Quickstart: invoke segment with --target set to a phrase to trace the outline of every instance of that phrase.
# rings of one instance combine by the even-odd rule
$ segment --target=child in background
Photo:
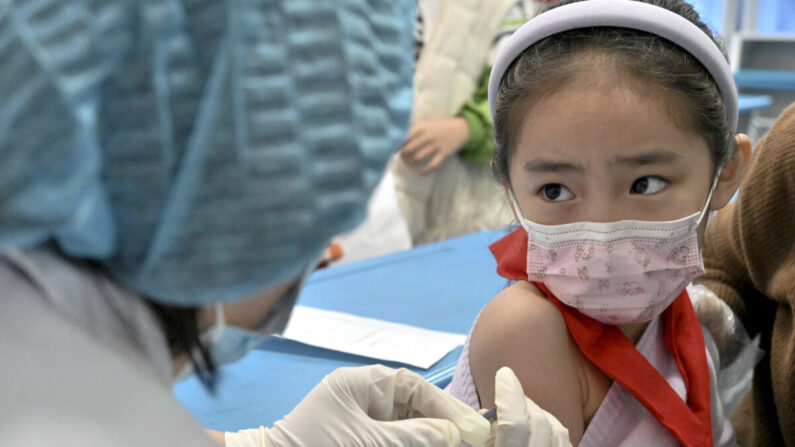
[[[718,361],[710,335],[702,330],[685,289],[703,270],[698,241],[702,238],[708,212],[726,206],[739,185],[751,145],[746,135],[734,134],[737,122],[737,93],[724,52],[691,6],[680,0],[568,0],[552,6],[516,31],[497,58],[491,75],[489,97],[497,141],[492,167],[511,201],[521,227],[491,246],[501,275],[516,282],[496,296],[482,311],[471,332],[448,391],[477,409],[494,406],[494,375],[505,365],[514,369],[527,396],[567,426],[574,446],[653,445],[713,446],[734,444],[734,433],[722,411],[715,380]]]
[[[486,85],[496,49],[502,41],[533,15],[538,7],[537,0],[420,0],[416,37],[418,58],[414,80],[414,100],[412,112],[412,125],[405,143],[391,164],[397,200],[415,246],[479,230],[505,228],[512,219],[510,210],[503,198],[502,189],[491,175],[488,162],[493,152],[492,125],[487,102]]]

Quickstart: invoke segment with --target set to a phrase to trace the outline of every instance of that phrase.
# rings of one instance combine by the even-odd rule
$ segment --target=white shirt
[[[10,252],[0,258],[0,407],[0,446],[76,446],[170,446],[213,447],[214,443],[206,436],[200,424],[175,401],[171,392],[171,359],[165,340],[157,322],[139,296],[116,285],[103,275],[72,263],[47,247],[25,252]]]

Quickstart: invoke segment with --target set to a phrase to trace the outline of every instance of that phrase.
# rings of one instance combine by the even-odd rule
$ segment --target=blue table
[[[773,104],[773,97],[766,95],[741,95],[738,96],[738,109],[740,116],[740,121],[738,124],[738,130],[742,132],[746,132],[753,143],[756,143],[760,137],[758,130],[764,120],[761,116],[761,111],[769,107]]]
[[[298,304],[456,333],[466,333],[482,307],[507,285],[507,281],[496,274],[496,264],[488,250],[488,245],[502,236],[504,232],[482,232],[381,257],[319,271],[311,277],[299,300]],[[222,380],[215,397],[209,395],[193,377],[173,387],[176,398],[207,427],[229,431],[271,424],[285,415],[328,373],[339,367],[383,363],[394,368],[402,365],[312,347],[281,339],[270,339],[240,361],[222,368]],[[443,387],[450,379],[461,348],[457,348],[428,370],[410,368]]]
[[[795,91],[795,71],[785,70],[742,69],[734,73],[735,82],[738,88],[742,89],[765,90],[776,90]]]
[[[773,102],[772,98],[767,95],[738,95],[738,106],[739,114],[749,114],[771,106]]]

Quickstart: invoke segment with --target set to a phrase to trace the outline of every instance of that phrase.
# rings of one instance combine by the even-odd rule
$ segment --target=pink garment
[[[675,438],[625,389],[617,383],[613,383],[587,428],[579,444],[580,447],[603,446],[633,446],[652,445],[656,447],[673,446],[679,445]],[[650,323],[636,345],[637,349],[668,382],[675,391],[684,399],[686,391],[683,379],[674,359],[667,350],[664,340],[664,329],[659,317],[655,317]],[[718,397],[716,375],[717,352],[709,332],[704,329],[704,338],[707,345],[707,359],[710,372],[713,438],[716,446],[737,446],[734,432],[727,417],[724,416],[722,405]],[[445,389],[449,393],[476,410],[481,409],[479,400],[472,376],[469,361],[470,331],[452,381]]]

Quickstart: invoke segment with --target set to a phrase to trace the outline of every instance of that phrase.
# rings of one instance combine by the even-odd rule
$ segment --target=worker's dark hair
[[[150,298],[143,297],[143,301],[154,315],[166,339],[172,358],[184,354],[193,366],[196,375],[206,388],[211,392],[215,391],[218,378],[218,372],[217,367],[212,357],[209,346],[201,338],[201,331],[199,327],[199,318],[200,308],[192,307],[179,307],[162,304]],[[58,244],[52,243],[52,248],[62,256],[99,275],[105,276],[111,281],[116,282],[99,261],[88,259],[76,259],[65,253]]]
[[[530,107],[539,100],[563,88],[580,74],[594,73],[594,67],[607,66],[640,79],[647,80],[670,92],[673,109],[669,112],[676,124],[703,137],[709,149],[714,169],[726,162],[734,152],[734,136],[729,126],[723,96],[709,73],[695,57],[666,39],[646,32],[616,27],[590,27],[562,32],[540,40],[528,48],[515,59],[503,77],[498,90],[494,118],[495,150],[492,162],[493,173],[499,182],[510,186],[509,165],[511,149],[515,144],[523,119]],[[685,18],[697,26],[712,39],[725,55],[725,51],[691,5],[681,0],[637,0],[669,10]],[[564,0],[548,5],[547,10],[583,0]]]
[[[214,392],[218,378],[218,371],[208,345],[200,338],[201,332],[199,325],[199,309],[165,305],[150,299],[145,299],[146,303],[158,321],[167,341],[173,358],[183,353],[191,363],[198,378],[210,392]]]

